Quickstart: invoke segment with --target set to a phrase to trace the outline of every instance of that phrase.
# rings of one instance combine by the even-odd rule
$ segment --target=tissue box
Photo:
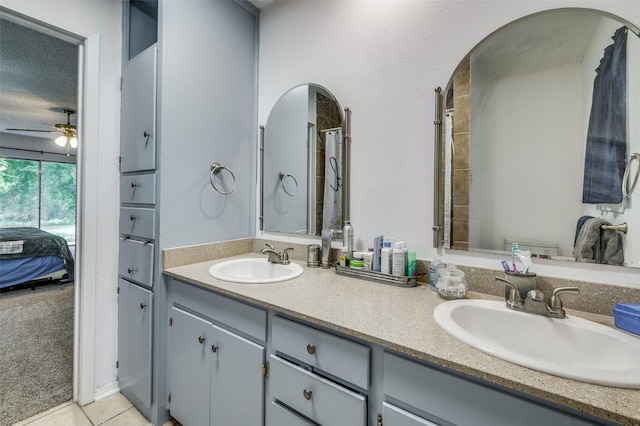
[[[614,307],[614,322],[616,327],[617,327],[635,334],[640,334],[640,304],[631,304],[617,303]]]

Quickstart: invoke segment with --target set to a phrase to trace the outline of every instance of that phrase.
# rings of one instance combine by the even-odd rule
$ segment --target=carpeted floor
[[[29,288],[0,293],[0,426],[9,425],[72,399],[73,337],[74,283],[40,285],[34,290]]]

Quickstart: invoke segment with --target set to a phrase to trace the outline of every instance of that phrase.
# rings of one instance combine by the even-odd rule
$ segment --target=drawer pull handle
[[[137,268],[128,268],[127,270],[129,274],[133,274],[132,273],[137,271]]]
[[[315,354],[316,350],[316,349],[315,345],[311,344],[308,344],[307,347],[307,352],[311,355]]]
[[[201,336],[198,337],[198,342],[201,344],[203,344],[205,340],[205,338]]]
[[[141,303],[140,304],[140,308],[143,309],[147,306],[147,304]]]
[[[312,391],[306,389],[304,390],[303,391],[303,395],[306,400],[311,400],[312,395]]]
[[[138,184],[140,183],[131,182],[131,188],[135,188],[141,185]]]
[[[211,348],[212,352],[216,353],[218,349],[218,346],[214,345],[212,345]]]

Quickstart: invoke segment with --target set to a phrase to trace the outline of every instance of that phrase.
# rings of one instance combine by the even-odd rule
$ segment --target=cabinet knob
[[[132,273],[137,271],[137,268],[133,268],[129,267],[127,270],[129,274],[133,274]]]
[[[217,352],[218,348],[218,346],[214,345],[212,345],[211,348],[212,352],[215,352],[213,353]]]
[[[130,219],[131,221],[135,221],[136,220],[136,216],[132,214],[131,216],[130,214]]]
[[[149,132],[145,131],[144,130],[143,135],[146,138],[148,138],[152,135]]]
[[[307,347],[307,352],[311,355],[315,354],[316,350],[316,349],[315,345],[311,344],[308,344]]]
[[[306,389],[304,390],[303,391],[303,395],[306,400],[311,400],[312,395],[312,391]]]
[[[135,182],[131,182],[131,188],[135,188],[139,186],[139,184]]]
[[[198,337],[198,342],[201,344],[203,344],[205,340],[205,338],[201,336]]]
[[[140,308],[143,309],[147,306],[147,304],[141,303],[140,304]]]

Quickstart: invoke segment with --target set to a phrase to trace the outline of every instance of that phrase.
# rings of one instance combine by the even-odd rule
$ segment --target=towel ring
[[[623,198],[629,198],[634,191],[638,182],[640,175],[640,153],[632,153],[626,165],[623,177],[622,184],[622,188]],[[634,160],[638,163],[638,167],[635,174],[633,182],[629,190],[627,192],[627,186],[630,174],[631,166]]]
[[[282,170],[279,174],[280,182],[281,180],[281,185],[285,193],[290,196],[294,196],[297,194],[298,190],[298,183],[295,177],[292,175],[283,171]],[[285,185],[285,180],[286,178],[290,178],[294,181],[295,185],[295,192],[292,193],[288,191]]]
[[[235,175],[231,170],[217,162],[211,163],[210,182],[213,188],[219,193],[223,195],[229,195],[235,190],[236,186],[236,179]],[[216,175],[220,172],[226,169],[230,173],[233,179],[233,188],[229,191],[222,191],[215,185],[214,180],[214,175]]]

